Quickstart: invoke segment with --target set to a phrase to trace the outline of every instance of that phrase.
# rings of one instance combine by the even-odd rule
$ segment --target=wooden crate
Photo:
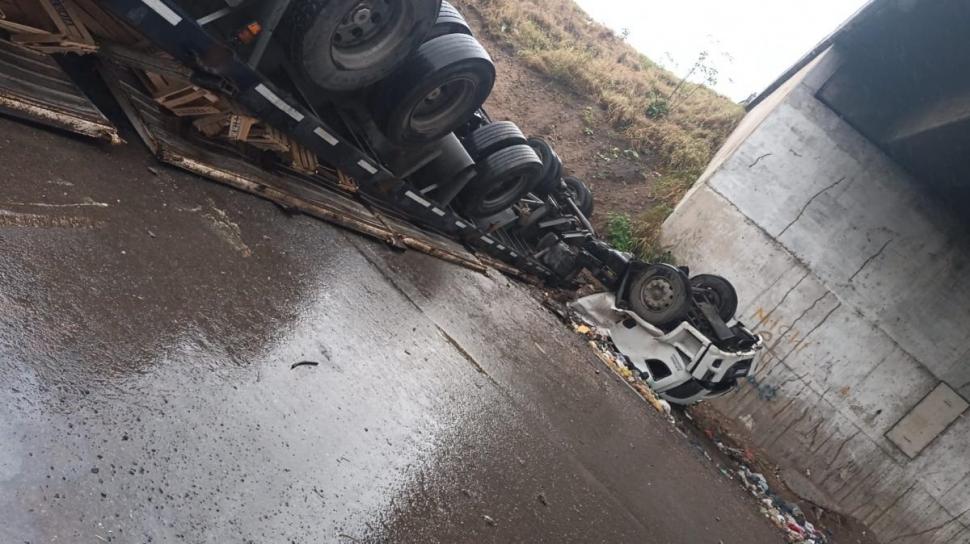
[[[285,162],[297,171],[312,174],[317,172],[319,164],[317,156],[311,151],[277,130],[264,124],[256,118],[236,112],[225,112],[218,114],[200,117],[193,122],[193,126],[201,133],[210,138],[218,138],[247,144],[257,148],[278,153]]]
[[[319,164],[317,156],[313,152],[301,145],[295,142],[291,142],[290,149],[290,153],[291,167],[295,170],[313,175],[317,172]]]
[[[274,128],[259,122],[251,128],[248,137],[245,141],[249,144],[260,149],[268,150],[283,153],[288,153],[292,144],[288,136]]]
[[[186,81],[171,79],[149,71],[139,71],[138,73],[153,99],[159,104],[179,117],[194,117],[218,114],[228,110],[224,100],[212,92],[194,85]]]

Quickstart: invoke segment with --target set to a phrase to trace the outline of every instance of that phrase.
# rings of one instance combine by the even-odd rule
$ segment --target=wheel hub
[[[444,92],[443,87],[438,87],[432,91],[425,97],[425,101],[429,102],[433,102],[438,100]]]
[[[366,43],[382,33],[383,29],[391,19],[385,11],[388,9],[384,2],[374,2],[368,1],[359,2],[342,18],[333,38],[335,47],[346,48],[356,47]]]
[[[360,7],[353,16],[353,20],[356,25],[361,26],[365,26],[371,22],[371,10],[366,7]]]
[[[669,308],[674,299],[674,290],[669,281],[662,278],[654,278],[647,283],[643,288],[641,294],[641,298],[645,305],[652,310],[659,311]]]
[[[427,93],[421,101],[416,104],[410,116],[410,125],[416,130],[420,130],[429,125],[433,125],[443,119],[447,119],[457,111],[461,110],[474,92],[474,85],[472,81],[462,78],[456,78],[445,82]]]

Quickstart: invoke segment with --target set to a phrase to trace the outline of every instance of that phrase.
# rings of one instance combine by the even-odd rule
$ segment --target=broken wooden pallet
[[[174,79],[149,71],[138,70],[137,73],[152,97],[159,104],[179,117],[194,117],[217,114],[227,111],[231,108],[224,100],[214,93],[183,80]]]
[[[511,267],[471,253],[459,243],[436,234],[424,231],[406,221],[385,215],[367,206],[345,190],[351,183],[333,170],[321,166],[317,175],[311,176],[288,172],[267,173],[232,149],[217,149],[188,140],[185,135],[171,130],[170,116],[138,88],[137,82],[123,70],[106,64],[104,77],[112,93],[142,139],[161,161],[272,201],[280,205],[386,242],[397,247],[413,249],[480,272],[485,272],[489,266],[495,266],[510,274],[522,275]]]
[[[315,155],[283,133],[253,117],[244,114],[228,100],[212,92],[194,85],[188,81],[159,74],[149,70],[134,70],[154,101],[178,117],[194,117],[193,126],[206,137],[219,138],[250,145],[258,149],[275,152],[294,169],[311,174],[317,171],[318,161]]]
[[[0,5],[0,29],[6,30],[10,35],[10,41],[44,53],[72,53],[85,54],[97,52],[97,45],[94,38],[82,19],[81,10],[70,0],[4,0]]]

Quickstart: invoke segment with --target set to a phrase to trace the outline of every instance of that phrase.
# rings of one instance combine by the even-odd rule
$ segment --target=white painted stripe
[[[429,202],[420,196],[408,190],[405,195],[406,196],[411,199],[425,207],[429,207],[431,206],[430,202]]]
[[[169,23],[174,26],[178,25],[182,21],[182,17],[170,8],[160,0],[141,0],[144,4],[155,12]]]
[[[514,258],[516,258],[519,256],[514,252],[510,252],[510,256]]]
[[[506,248],[502,245],[500,244],[496,246],[498,250],[504,251]]]
[[[339,143],[338,139],[329,133],[325,131],[322,127],[319,127],[314,130],[314,133],[330,145],[335,146]]]
[[[255,89],[262,96],[276,107],[298,122],[302,121],[305,116],[284,101],[272,91],[263,84],[258,84]]]
[[[366,161],[362,159],[356,163],[364,170],[370,174],[375,174],[379,171],[375,167]]]
[[[442,217],[446,215],[446,212],[436,207],[434,207],[433,209],[432,207],[432,212],[438,215],[438,216],[442,216]]]
[[[458,228],[463,229],[467,228],[467,224],[461,221],[456,221],[455,223]]]
[[[495,243],[493,240],[486,236],[484,236],[480,238],[484,241],[488,244],[491,245]]]

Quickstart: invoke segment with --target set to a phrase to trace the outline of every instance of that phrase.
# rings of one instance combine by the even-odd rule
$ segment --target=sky
[[[865,4],[865,0],[689,0],[576,0],[579,5],[596,20],[619,32],[628,29],[628,42],[656,62],[680,75],[687,73],[702,51],[710,51],[706,63],[718,69],[718,81],[714,88],[719,92],[737,101],[762,90]]]

